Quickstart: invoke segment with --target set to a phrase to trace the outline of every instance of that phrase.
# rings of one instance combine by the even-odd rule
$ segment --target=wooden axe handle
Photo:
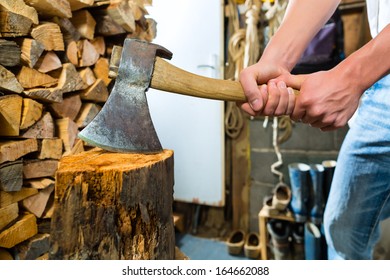
[[[245,102],[246,98],[240,83],[237,81],[215,79],[197,75],[176,67],[160,57],[156,57],[154,68],[151,81],[151,87],[155,89],[187,95],[196,97],[227,101],[240,101]]]
[[[156,57],[151,82],[151,87],[155,89],[202,98],[226,101],[245,102],[246,98],[240,83],[236,81],[216,79],[206,77],[194,74],[174,66],[165,60],[159,57]],[[294,89],[295,94],[298,95],[300,91]]]

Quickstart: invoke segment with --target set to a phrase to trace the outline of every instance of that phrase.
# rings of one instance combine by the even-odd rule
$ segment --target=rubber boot
[[[271,242],[273,254],[275,260],[285,260],[290,259],[290,245],[289,238],[291,231],[289,222],[282,220],[270,219],[267,224],[267,230],[271,237]]]
[[[304,250],[304,223],[294,223],[292,227],[292,232],[293,252],[293,259],[296,260],[303,260],[305,259]]]
[[[292,196],[290,205],[296,222],[300,222],[301,223],[306,221],[308,216],[308,206],[310,177],[310,166],[306,164],[300,163],[293,163],[288,165],[290,181]]]
[[[310,167],[310,174],[311,182],[310,186],[309,205],[310,219],[313,223],[317,224],[321,224],[323,219],[324,208],[323,197],[324,167],[319,164],[311,164]]]
[[[333,177],[334,172],[336,165],[336,161],[334,160],[325,160],[327,161],[323,161],[322,164],[324,168],[324,184],[323,188],[324,198],[324,202],[323,200],[324,205],[326,205]]]
[[[321,260],[322,258],[321,247],[321,240],[322,236],[319,227],[310,221],[305,223],[304,237],[305,251],[305,259],[308,260]]]

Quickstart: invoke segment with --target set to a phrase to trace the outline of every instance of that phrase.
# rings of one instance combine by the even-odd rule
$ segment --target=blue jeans
[[[387,75],[375,84],[364,93],[355,120],[346,136],[340,151],[324,216],[325,233],[328,245],[328,259],[372,259],[373,249],[380,236],[380,221],[390,216],[390,75]]]

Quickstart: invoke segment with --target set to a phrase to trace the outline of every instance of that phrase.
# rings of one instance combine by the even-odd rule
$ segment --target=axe
[[[134,152],[155,153],[161,151],[162,147],[152,122],[146,96],[146,92],[149,87],[160,90],[202,98],[226,101],[246,101],[240,82],[214,79],[193,74],[173,66],[163,59],[172,59],[172,53],[164,47],[143,41],[127,38],[124,42],[123,47],[114,48],[111,56],[110,69],[111,76],[116,76],[116,80],[109,97],[101,110],[91,122],[78,134],[79,138],[92,145],[112,152]]]

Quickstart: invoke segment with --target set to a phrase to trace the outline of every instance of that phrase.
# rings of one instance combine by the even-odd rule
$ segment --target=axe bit
[[[108,99],[101,110],[96,116],[79,134],[79,138],[94,146],[115,152],[132,152],[155,153],[161,151],[162,147],[152,122],[145,94],[149,87],[160,90],[202,98],[229,101],[246,101],[241,84],[237,81],[222,80],[214,79],[193,74],[176,67],[167,62],[162,58],[171,59],[173,53],[161,46],[143,41],[127,38],[124,42],[123,47],[114,47],[111,57],[110,70],[110,76],[116,77],[115,83]]]

